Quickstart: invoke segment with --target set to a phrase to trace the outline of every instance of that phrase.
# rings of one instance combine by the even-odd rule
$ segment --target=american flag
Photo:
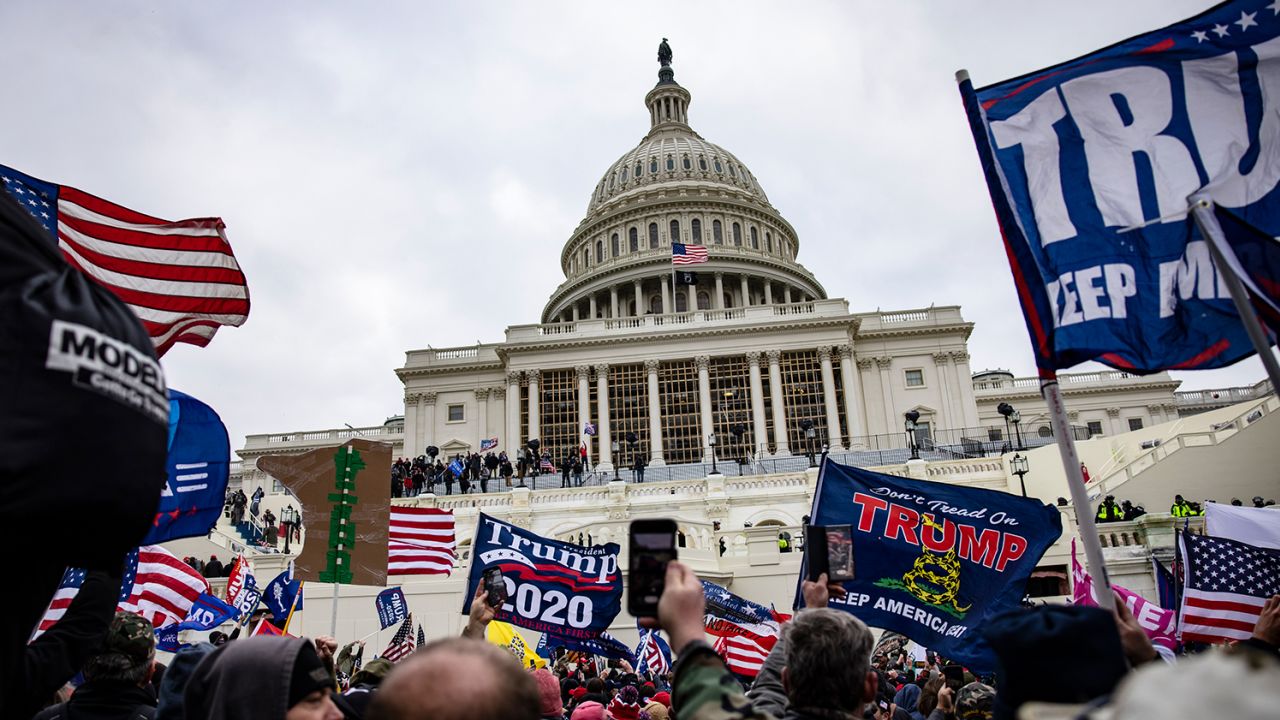
[[[729,670],[738,675],[749,678],[756,678],[765,660],[777,641],[777,637],[763,638],[754,638],[743,635],[726,635],[717,638],[713,647],[724,660]]]
[[[764,660],[777,642],[782,624],[789,620],[790,616],[745,599],[716,584],[703,580],[706,605],[705,630],[718,638],[714,646],[733,673],[749,678],[756,677]]]
[[[684,265],[705,263],[709,260],[708,250],[705,246],[699,245],[690,245],[678,243],[672,243],[672,261],[674,265]]]
[[[182,621],[199,595],[210,591],[207,581],[196,571],[163,548],[155,545],[142,547],[130,553],[127,559],[117,610],[136,613],[148,619],[156,628]],[[86,571],[78,568],[68,568],[51,602],[36,631],[36,637],[50,628],[63,616],[85,580]]]
[[[451,574],[456,556],[455,518],[451,510],[397,506],[392,505],[390,514],[388,575],[438,574]]]
[[[389,645],[383,652],[381,656],[385,659],[393,663],[397,662],[412,653],[416,647],[413,634],[413,622],[411,613],[404,621],[391,640]]]
[[[424,628],[420,623],[417,629],[417,643],[418,647],[424,646],[426,643]]]
[[[66,260],[121,298],[141,320],[160,356],[175,343],[184,342],[203,347],[207,345],[220,325],[240,326],[245,322],[250,307],[246,280],[223,233],[225,226],[220,218],[198,218],[171,222],[138,213],[71,187],[46,182],[0,165],[0,180],[5,190],[53,236]]]
[[[648,629],[642,629],[640,643],[635,654],[639,670],[655,673],[668,673],[671,668],[671,651],[669,645],[656,631]]]
[[[1270,596],[1280,593],[1280,550],[1262,548],[1229,539],[1182,533],[1181,538],[1187,572],[1183,593],[1180,627],[1182,639],[1210,643],[1248,639],[1265,603]]]

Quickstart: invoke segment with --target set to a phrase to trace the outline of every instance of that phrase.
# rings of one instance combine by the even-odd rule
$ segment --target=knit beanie
[[[553,674],[543,667],[531,673],[537,685],[541,700],[539,710],[539,714],[543,717],[559,717],[563,715],[563,708],[559,683]]]
[[[639,691],[633,686],[628,685],[623,687],[610,703],[608,709],[609,715],[617,720],[637,720],[640,708],[639,703]]]
[[[296,658],[292,669],[288,697],[288,707],[291,708],[308,695],[313,692],[327,687],[332,688],[334,684],[333,678],[319,657],[312,642],[304,642],[301,647]]]

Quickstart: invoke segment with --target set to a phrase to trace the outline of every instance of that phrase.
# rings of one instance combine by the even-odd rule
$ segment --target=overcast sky
[[[1035,371],[1028,341],[953,75],[963,66],[981,86],[1034,70],[1192,15],[1212,5],[1208,0],[1076,0],[1072,2],[588,3],[56,2],[0,4],[0,40],[11,63],[0,121],[0,162],[46,180],[72,185],[143,212],[171,219],[220,215],[249,282],[253,306],[246,326],[222,329],[207,349],[180,344],[163,358],[170,385],[205,400],[221,413],[238,448],[245,434],[375,424],[403,411],[402,388],[394,373],[408,349],[502,341],[507,325],[533,323],[562,276],[557,260],[602,173],[649,129],[643,97],[656,81],[658,41],[670,38],[677,81],[691,91],[690,125],[746,163],[800,238],[799,260],[856,312],[958,304],[976,327],[969,346],[973,369],[1002,367],[1024,376]],[[1177,374],[1186,389],[1254,383],[1265,374],[1256,358],[1221,371]]]

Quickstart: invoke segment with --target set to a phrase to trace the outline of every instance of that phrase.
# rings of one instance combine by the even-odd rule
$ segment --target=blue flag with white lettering
[[[1062,533],[1059,510],[1038,501],[999,491],[895,477],[827,461],[822,466],[811,516],[815,526],[851,525],[856,579],[842,584],[849,593],[844,600],[831,599],[830,607],[850,612],[868,625],[897,632],[981,675],[996,670],[995,657],[979,630],[991,617],[1019,606],[1027,581],[1044,553]],[[802,607],[803,598],[797,585],[796,607]],[[801,579],[808,574],[802,564]]]
[[[162,491],[154,522],[142,544],[155,544],[179,538],[205,536],[217,521],[224,505],[229,472],[229,434],[217,413],[206,404],[184,393],[169,388],[169,440],[166,467],[168,476],[166,485]]]
[[[1280,234],[1280,10],[1263,0],[1224,2],[1195,17],[1042,70],[976,90],[963,78],[961,90],[1039,368],[1052,371],[1093,359],[1122,370],[1147,373],[1168,369],[1206,369],[1230,365],[1254,352],[1207,245],[1188,213],[1190,195],[1201,193],[1268,237]],[[1237,244],[1228,230],[1228,246]]]
[[[619,640],[605,632],[594,638],[586,639],[576,639],[548,632],[543,632],[536,647],[536,652],[540,657],[551,658],[553,650],[558,647],[563,647],[568,650],[588,653],[614,659],[625,659],[634,666],[638,659],[627,646]]]
[[[385,629],[401,622],[408,616],[407,602],[403,591],[399,586],[381,591],[374,600],[381,627]]]
[[[605,545],[581,546],[544,537],[514,525],[481,513],[473,542],[471,569],[462,613],[466,615],[486,568],[495,567],[501,570],[509,597],[496,611],[495,618],[528,629],[582,640],[598,637],[620,612],[623,582],[618,565],[619,546],[615,543]]]

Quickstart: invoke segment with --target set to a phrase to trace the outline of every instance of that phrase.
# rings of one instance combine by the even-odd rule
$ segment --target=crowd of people
[[[782,718],[868,718],[872,720],[968,720],[1023,717],[1085,717],[1101,708],[1119,717],[1272,717],[1280,703],[1280,594],[1268,600],[1249,639],[1232,648],[1180,659],[1170,668],[1122,602],[1114,616],[1102,608],[1039,605],[996,618],[981,633],[999,658],[996,674],[980,678],[931,654],[922,664],[890,642],[874,646],[872,632],[852,614],[826,607],[844,588],[824,581],[802,583],[803,609],[788,621],[753,682],[742,683],[705,639],[703,582],[685,564],[671,562],[656,616],[640,622],[666,631],[676,659],[669,673],[639,672],[625,661],[607,662],[563,650],[548,668],[528,670],[507,649],[484,640],[494,612],[478,587],[461,636],[431,641],[395,664],[378,658],[362,664],[363,642],[349,643],[339,651],[336,639],[211,634],[210,641],[184,647],[165,665],[157,662],[154,629],[141,615],[110,612],[112,579],[92,572],[63,620],[29,646],[29,662],[62,676],[50,688],[48,671],[23,688],[31,705],[13,718],[185,718],[189,720],[294,720],[495,718],[565,720],[718,720]],[[1195,688],[1190,700],[1159,704],[1184,683]],[[1058,707],[1058,714],[1018,714],[1021,708],[1042,708]],[[76,675],[79,684],[61,686]]]

